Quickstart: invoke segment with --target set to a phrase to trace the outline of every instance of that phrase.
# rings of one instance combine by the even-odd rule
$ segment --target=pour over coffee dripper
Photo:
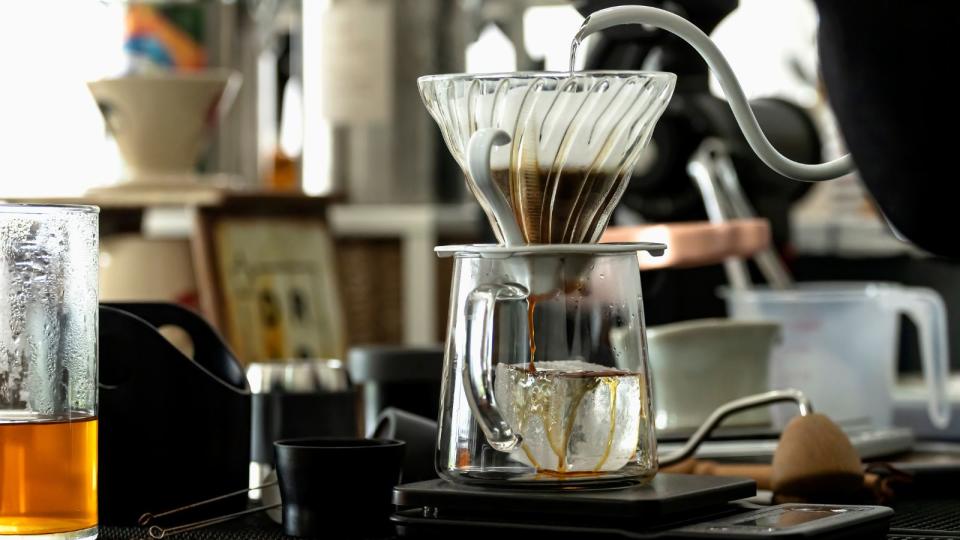
[[[671,98],[676,76],[667,72],[589,72],[427,76],[418,80],[422,98],[488,217],[502,246],[449,246],[436,248],[439,255],[456,258],[443,384],[437,469],[447,479],[464,482],[558,485],[583,482],[644,481],[656,474],[656,444],[650,414],[650,386],[636,251],[663,251],[664,245],[596,245],[656,124]],[[853,167],[849,156],[817,166],[797,163],[782,156],[765,138],[728,64],[706,35],[685,19],[656,8],[630,6],[603,10],[591,15],[577,34],[574,45],[593,32],[622,23],[650,24],[677,34],[697,49],[718,77],[748,142],[764,162],[785,176],[813,182],[847,174]]]
[[[592,244],[598,241],[628,182],[632,170],[672,94],[676,77],[672,73],[590,73],[525,73],[490,75],[443,75],[424,77],[418,81],[424,102],[440,126],[449,149],[466,172],[468,186],[481,203],[500,242],[507,247],[540,244]],[[542,258],[510,260],[519,281],[524,282],[534,296],[548,295],[561,288],[575,288],[581,273],[574,265],[587,259],[568,258],[562,271],[556,258]]]
[[[592,243],[599,239],[640,155],[673,92],[675,75],[667,73],[625,72],[592,72],[588,73],[522,73],[491,75],[443,75],[424,77],[418,81],[424,102],[439,125],[450,151],[467,174],[468,186],[483,206],[500,241],[505,244]]]

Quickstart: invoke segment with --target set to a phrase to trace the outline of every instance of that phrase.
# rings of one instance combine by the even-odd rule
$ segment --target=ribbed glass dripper
[[[504,74],[465,75],[438,75],[419,78],[418,83],[423,102],[440,127],[448,148],[467,176],[467,183],[484,208],[499,239],[504,240],[489,206],[467,171],[466,149],[473,133],[482,128],[499,128],[511,136],[511,143],[492,149],[491,164],[494,179],[512,208],[526,243],[589,243],[598,241],[630,178],[631,173],[674,89],[675,74],[660,72],[576,72],[572,75],[560,72],[523,72]]]

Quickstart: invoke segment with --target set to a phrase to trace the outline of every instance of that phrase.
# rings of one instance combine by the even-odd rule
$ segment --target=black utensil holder
[[[160,303],[114,303],[100,306],[99,429],[99,523],[106,525],[134,525],[144,512],[154,513],[246,488],[250,450],[250,394],[244,371],[217,333],[198,314],[177,305]],[[164,324],[180,327],[192,338],[194,357],[188,358],[157,331]],[[244,509],[246,497],[235,497],[204,509],[212,515]]]

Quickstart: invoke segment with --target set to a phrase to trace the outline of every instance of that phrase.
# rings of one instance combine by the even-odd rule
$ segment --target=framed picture
[[[195,248],[203,311],[223,332],[239,357],[245,362],[275,361],[302,358],[343,358],[345,347],[344,319],[336,272],[336,255],[333,242],[321,211],[299,213],[282,206],[273,213],[260,208],[254,212],[233,211],[228,207],[214,209],[200,209],[198,217],[198,241]]]

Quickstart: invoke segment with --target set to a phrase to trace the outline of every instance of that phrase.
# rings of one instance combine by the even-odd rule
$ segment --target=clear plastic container
[[[772,352],[770,368],[770,385],[774,388],[796,388],[806,393],[816,409],[845,424],[861,424],[876,427],[890,427],[893,417],[893,389],[895,384],[900,314],[908,316],[918,328],[923,371],[928,391],[928,413],[932,423],[942,429],[948,424],[950,413],[947,391],[949,353],[944,302],[939,294],[930,289],[885,283],[802,283],[790,290],[755,289],[747,290],[724,289],[721,293],[725,298],[731,318],[743,320],[765,320],[779,322],[782,326],[783,340]],[[778,409],[774,420],[781,424],[786,420]]]

